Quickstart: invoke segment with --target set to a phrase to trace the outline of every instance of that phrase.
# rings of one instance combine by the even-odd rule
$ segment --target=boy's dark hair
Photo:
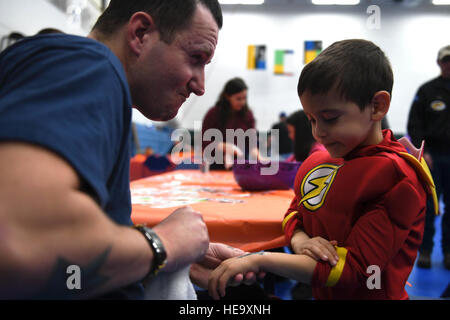
[[[313,95],[320,94],[324,94],[335,88],[344,100],[356,103],[362,111],[369,104],[370,104],[375,93],[379,91],[388,91],[392,96],[393,78],[393,74],[389,60],[381,49],[373,43],[369,41],[358,39],[345,40],[334,43],[320,54],[317,58],[304,67],[299,80],[298,87],[298,93],[300,97],[307,90]]]
[[[225,85],[222,91],[216,104],[220,109],[220,115],[219,120],[224,130],[225,126],[230,116],[232,111],[231,109],[231,105],[227,97],[241,92],[249,89],[243,79],[236,77],[237,78],[230,79]],[[245,117],[249,109],[248,104],[246,104],[238,113],[240,117]]]
[[[173,40],[173,37],[176,33],[189,25],[195,12],[197,5],[202,4],[211,12],[220,30],[223,23],[223,18],[220,5],[217,0],[112,0],[106,10],[100,17],[92,29],[97,30],[105,36],[110,36],[126,23],[127,23],[133,14],[140,11],[145,12],[152,16],[164,42],[169,43]]]

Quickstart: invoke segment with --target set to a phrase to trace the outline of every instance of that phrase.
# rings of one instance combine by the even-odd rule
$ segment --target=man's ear
[[[374,94],[374,95],[372,99],[372,114],[371,116],[373,121],[381,121],[385,116],[389,109],[390,105],[390,94],[386,91],[379,91]]]
[[[140,55],[144,46],[146,41],[150,39],[149,36],[153,37],[158,36],[157,28],[152,17],[148,14],[144,12],[136,12],[130,19],[128,23],[127,30],[127,43],[131,51],[136,55]]]

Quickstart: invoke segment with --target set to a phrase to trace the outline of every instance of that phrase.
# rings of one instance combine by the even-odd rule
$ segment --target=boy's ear
[[[385,116],[389,109],[390,103],[390,94],[386,91],[379,91],[374,94],[374,95],[372,99],[372,120],[377,121],[381,121]]]
[[[154,37],[159,37],[159,34],[153,19],[150,15],[144,12],[136,12],[130,19],[127,26],[127,42],[130,49],[135,55],[140,55],[144,47],[146,42]]]

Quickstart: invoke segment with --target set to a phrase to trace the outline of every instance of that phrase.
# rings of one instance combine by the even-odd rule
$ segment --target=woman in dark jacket
[[[240,148],[236,147],[236,140],[232,143],[226,141],[226,130],[230,129],[234,130],[241,129],[245,132],[250,129],[255,129],[255,120],[247,102],[247,94],[248,88],[244,81],[240,78],[233,78],[226,83],[214,107],[209,110],[203,120],[202,131],[203,138],[205,133],[208,129],[216,129],[220,131],[224,141],[220,141],[215,150],[223,152],[226,154],[242,156],[249,154],[253,150],[249,150],[249,144],[246,140],[244,151]],[[224,169],[224,164],[211,164],[211,169]],[[212,142],[210,141],[203,141],[203,151]],[[224,159],[228,168],[230,159],[225,156]]]

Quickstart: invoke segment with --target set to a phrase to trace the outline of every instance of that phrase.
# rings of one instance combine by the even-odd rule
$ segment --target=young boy
[[[328,152],[316,152],[304,161],[297,174],[295,186],[295,197],[283,220],[283,228],[287,239],[296,254],[289,254],[265,252],[247,255],[224,261],[210,276],[209,287],[210,294],[216,299],[224,295],[228,280],[238,273],[266,271],[312,285],[314,299],[408,299],[404,288],[414,263],[423,233],[427,192],[433,193],[433,182],[420,155],[411,156],[402,144],[395,140],[391,131],[381,129],[381,122],[388,111],[393,83],[393,76],[389,61],[381,49],[367,40],[346,40],[335,43],[325,50],[311,63],[304,68],[299,81],[298,92],[303,108],[311,123],[313,135],[317,141],[325,146]],[[419,152],[410,145],[409,150]]]

